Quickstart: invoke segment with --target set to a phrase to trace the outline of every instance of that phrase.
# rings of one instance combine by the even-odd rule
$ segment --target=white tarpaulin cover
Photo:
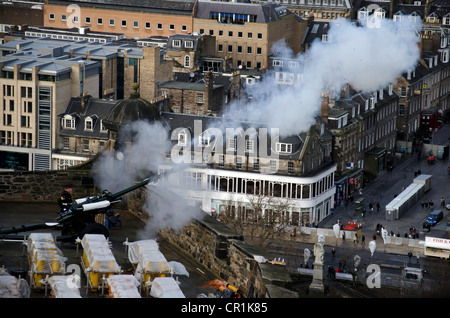
[[[185,298],[185,297],[178,284],[173,277],[157,277],[151,282],[151,287],[150,296],[157,298]]]
[[[172,268],[173,274],[178,275],[183,275],[189,277],[189,272],[188,272],[183,264],[179,262],[175,261],[171,261],[169,262],[168,262],[170,267]]]
[[[120,272],[120,267],[116,261],[114,255],[109,247],[108,243],[103,235],[91,234],[86,234],[83,238],[81,243],[84,249],[84,252],[87,259],[88,264],[87,269],[88,271],[108,273],[116,273]],[[101,241],[105,241],[102,244]]]
[[[110,288],[110,296],[114,298],[141,298],[141,296],[138,289],[139,283],[136,278],[132,275],[112,275],[107,278],[108,284]]]
[[[78,287],[74,283],[74,281],[71,276],[72,275],[68,276],[56,275],[48,278],[47,282],[50,286],[52,294],[55,298],[81,298],[80,291]]]
[[[57,248],[53,235],[50,233],[31,233],[28,238],[27,243],[27,247],[30,261],[32,265],[32,270],[35,272],[51,274],[58,273],[64,274],[65,267],[64,263],[66,260],[63,255],[59,248]]]
[[[128,257],[131,263],[136,265],[139,261],[139,255],[147,252],[158,251],[159,251],[159,244],[155,241],[157,240],[148,239],[150,240],[143,240],[134,242],[129,244],[128,248]]]
[[[5,276],[0,276],[0,298],[20,298],[20,294],[17,288],[17,278],[13,276],[7,275],[3,275]]]

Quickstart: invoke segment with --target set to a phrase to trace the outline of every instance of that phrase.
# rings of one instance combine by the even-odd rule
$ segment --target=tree
[[[272,244],[275,240],[279,240],[282,236],[286,229],[291,223],[289,211],[290,207],[287,199],[273,197],[262,195],[247,195],[248,202],[245,203],[233,200],[229,200],[223,212],[219,217],[226,225],[238,233],[242,235],[249,241],[263,248],[265,248]]]

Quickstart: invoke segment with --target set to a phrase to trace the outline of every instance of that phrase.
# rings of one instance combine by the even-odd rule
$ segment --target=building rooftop
[[[282,16],[292,13],[286,7],[276,3],[266,3],[262,4],[256,3],[247,3],[225,2],[203,0],[199,0],[195,12],[195,18],[204,19],[211,19],[211,13],[220,13],[246,15],[256,16],[255,23],[267,23],[280,20]]]
[[[190,15],[191,14],[195,4],[195,0],[129,0],[125,1],[119,0],[48,0],[48,4],[66,5],[75,4],[79,5],[81,7],[85,7],[109,9],[115,10],[138,11],[162,13]]]

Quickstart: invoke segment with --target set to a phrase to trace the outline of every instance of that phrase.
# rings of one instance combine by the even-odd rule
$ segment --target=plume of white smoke
[[[121,129],[119,133],[119,140],[117,141],[120,145],[115,151],[115,157],[104,156],[94,163],[94,167],[96,183],[103,189],[107,189],[112,192],[120,191],[152,175],[156,175],[164,160],[166,152],[170,151],[171,145],[167,128],[158,122],[151,123],[144,121],[137,121]],[[160,180],[156,185],[151,183],[147,186],[147,199],[143,207],[150,217],[144,231],[137,234],[142,239],[155,237],[160,229],[168,228],[179,230],[188,224],[192,219],[204,217],[204,212],[198,208],[188,207],[186,201],[170,190],[170,185]],[[180,174],[180,171],[174,173]]]
[[[322,93],[326,91],[335,91],[339,94],[341,88],[348,84],[363,92],[370,92],[387,87],[391,83],[404,72],[414,69],[420,57],[417,32],[420,26],[411,22],[407,18],[398,23],[388,19],[379,20],[376,28],[365,25],[360,26],[346,19],[337,19],[330,23],[327,43],[316,39],[306,53],[294,56],[284,43],[277,43],[272,50],[277,52],[278,56],[292,59],[297,62],[301,67],[291,71],[296,76],[300,71],[302,78],[299,86],[284,85],[281,89],[274,84],[274,75],[268,75],[253,88],[249,90],[255,101],[255,105],[246,111],[237,107],[230,107],[231,111],[227,116],[250,122],[263,122],[269,126],[280,128],[280,135],[293,135],[307,130],[314,122],[320,110]],[[283,66],[284,71],[288,71],[286,65]]]

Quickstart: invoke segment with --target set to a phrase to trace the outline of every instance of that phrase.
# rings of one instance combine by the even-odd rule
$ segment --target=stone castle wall
[[[96,189],[93,179],[87,171],[28,171],[20,172],[16,171],[14,172],[0,172],[0,201],[47,201],[56,202],[63,190],[63,187],[67,184],[72,184],[72,197],[75,198],[96,194]]]

